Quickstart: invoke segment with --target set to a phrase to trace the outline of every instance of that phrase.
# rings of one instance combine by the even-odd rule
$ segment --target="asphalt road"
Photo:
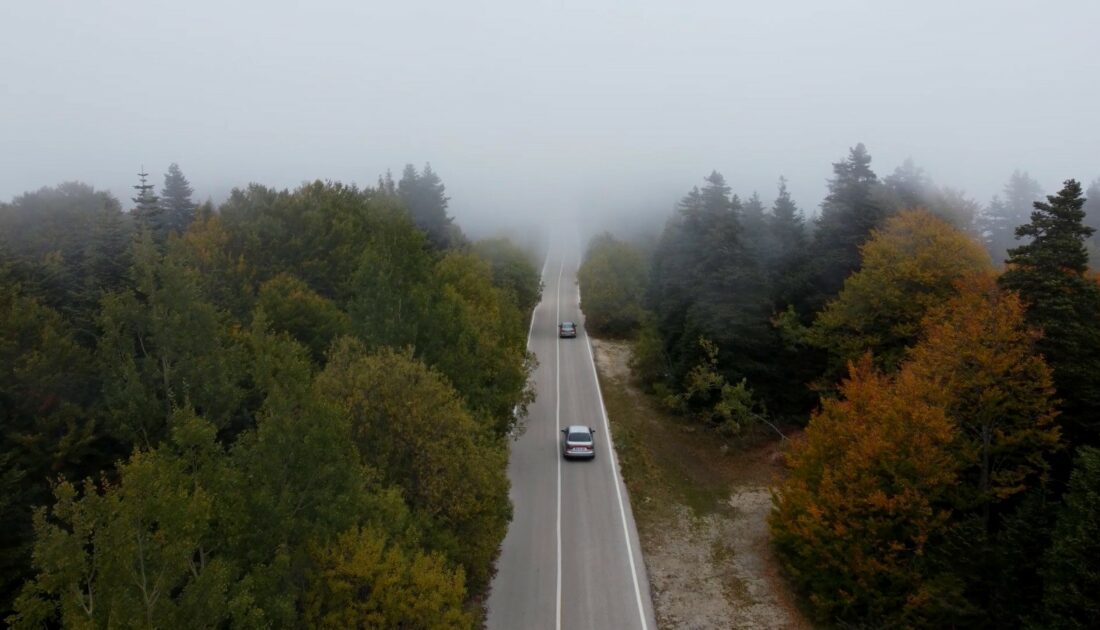
[[[538,395],[524,423],[525,429],[512,444],[509,469],[514,516],[502,548],[488,602],[488,628],[504,630],[656,629],[646,573],[627,492],[621,481],[581,311],[576,276],[580,249],[575,245],[558,245],[552,246],[543,269],[543,298],[533,314],[528,346],[538,357],[539,365],[533,376]],[[578,423],[595,428],[596,456],[592,461],[566,461],[560,455],[559,428]],[[565,320],[578,322],[576,339],[558,339],[557,322]]]

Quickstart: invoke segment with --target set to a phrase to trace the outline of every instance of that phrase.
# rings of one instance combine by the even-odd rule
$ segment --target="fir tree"
[[[1081,186],[1076,180],[1067,180],[1059,194],[1047,197],[1047,202],[1035,202],[1030,222],[1016,229],[1017,236],[1031,241],[1009,251],[1008,269],[1000,278],[1001,285],[1019,292],[1028,307],[1028,322],[1045,333],[1037,346],[1054,370],[1056,390],[1062,401],[1062,422],[1071,444],[1097,444],[1100,440],[1100,327],[1100,285],[1086,276],[1088,257],[1084,242],[1094,231],[1082,223],[1085,216]]]
[[[1054,532],[1052,545],[1046,555],[1044,575],[1044,604],[1047,627],[1068,628],[1095,628],[1100,626],[1100,571],[1095,560],[1100,554],[1100,450],[1086,447],[1079,451]]]
[[[431,243],[441,249],[448,247],[456,240],[451,216],[446,215],[449,198],[445,196],[445,187],[438,175],[433,171],[430,164],[426,164],[421,174],[410,164],[405,167],[401,180],[397,183],[397,193],[405,204],[413,220],[427,235]],[[383,189],[388,186],[383,181]]]
[[[784,177],[780,177],[778,185],[778,193],[772,207],[770,226],[782,258],[796,252],[800,252],[804,249],[806,240],[805,227],[805,221],[801,211],[791,197],[787,187],[787,181]]]
[[[136,204],[132,212],[139,230],[148,229],[160,243],[165,235],[166,224],[163,210],[159,203],[159,199],[154,193],[154,185],[147,182],[148,174],[143,168],[138,174],[140,183],[132,187],[137,191],[137,195],[131,199]]]
[[[166,231],[180,233],[185,231],[195,217],[196,205],[190,198],[194,191],[176,163],[171,163],[164,178],[164,184],[160,200]]]
[[[879,184],[877,177],[871,168],[871,157],[863,144],[859,143],[851,149],[847,159],[833,164],[834,177],[829,182],[829,193],[822,205],[822,212],[818,221],[813,248],[814,252],[813,263],[816,268],[814,284],[817,295],[810,301],[815,310],[840,290],[846,278],[860,266],[860,247],[868,238],[872,230],[880,224],[887,214],[875,197],[874,193]]]
[[[981,217],[979,225],[983,240],[995,263],[999,265],[1005,261],[1015,243],[1015,239],[1020,237],[1016,234],[1016,228],[1027,222],[1033,202],[1041,197],[1042,190],[1038,183],[1026,173],[1017,170],[1013,172],[1003,191],[1004,197],[995,196]]]

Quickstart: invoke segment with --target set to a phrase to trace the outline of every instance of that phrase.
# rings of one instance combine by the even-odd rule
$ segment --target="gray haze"
[[[668,212],[675,200],[714,167],[724,173],[736,192],[773,198],[776,178],[785,174],[799,206],[812,211],[821,200],[830,168],[855,142],[866,142],[881,177],[910,156],[940,184],[961,188],[984,204],[1016,168],[1028,170],[1049,192],[1070,176],[1088,181],[1100,174],[1100,1],[860,1],[736,2],[729,0],[524,0],[262,2],[5,0],[0,7],[0,199],[75,178],[126,198],[142,163],[159,184],[167,164],[178,162],[202,199],[253,181],[285,188],[316,177],[371,185],[381,171],[430,161],[447,186],[456,220],[478,232],[490,224],[519,225],[525,217],[609,211],[608,217]]]

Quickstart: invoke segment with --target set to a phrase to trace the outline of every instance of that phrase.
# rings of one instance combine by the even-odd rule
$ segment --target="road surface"
[[[512,444],[509,466],[514,517],[502,547],[488,602],[488,628],[495,630],[607,630],[656,628],[646,573],[627,492],[621,482],[579,303],[576,272],[580,256],[576,241],[552,244],[542,272],[543,296],[533,315],[528,345],[540,362],[533,376],[538,396],[529,409],[524,430]],[[573,423],[595,427],[597,457],[591,461],[565,461],[560,456],[559,429]],[[570,320],[579,323],[576,339],[558,339],[557,322]]]

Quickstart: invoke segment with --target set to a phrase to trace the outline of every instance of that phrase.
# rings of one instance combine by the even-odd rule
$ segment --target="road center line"
[[[590,338],[585,327],[584,333],[585,343],[588,351],[602,416],[604,433],[608,444],[609,462],[619,506],[624,537],[642,630],[648,630],[648,624],[639,583],[625,510],[618,470],[618,465],[606,410],[603,399]],[[577,291],[578,304],[581,298],[579,286],[578,282]]]
[[[560,334],[556,329],[555,336],[555,372],[556,378],[555,393],[556,397],[555,412],[555,432],[553,441],[555,456],[557,463],[557,496],[556,519],[557,557],[556,582],[556,629],[561,630],[562,592],[562,547],[561,524],[561,463],[562,457],[558,452],[558,446],[560,430]],[[560,323],[560,288],[564,264],[564,254],[559,265],[559,274],[555,291],[556,313],[557,327]]]

